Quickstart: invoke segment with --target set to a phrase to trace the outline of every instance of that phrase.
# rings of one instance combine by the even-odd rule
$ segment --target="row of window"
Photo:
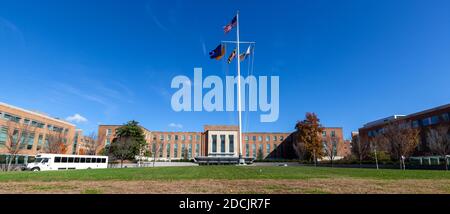
[[[181,141],[185,141],[186,139],[189,141],[193,141],[194,137],[195,139],[195,141],[200,142],[200,135],[187,135],[187,138],[186,135],[159,135],[159,140],[162,141],[172,141],[173,138],[175,142],[181,139]],[[273,141],[282,141],[284,140],[284,136],[272,136]],[[258,137],[258,141],[263,141],[263,137],[261,136],[251,136],[251,137],[254,142]],[[112,134],[112,129],[107,129],[106,131],[106,135],[109,136],[113,135]],[[271,136],[266,136],[265,139],[265,141],[270,141]],[[245,136],[245,141],[249,141],[250,137],[250,136]],[[155,136],[153,136],[153,139],[154,141],[158,138]],[[332,136],[335,136],[335,134],[333,130],[332,132]]]
[[[21,117],[8,113],[4,112],[0,112],[0,118],[14,122],[19,123],[21,120],[23,124],[24,124],[39,128],[43,128],[45,127],[45,123],[39,121],[33,120],[26,118],[22,119]],[[65,132],[67,133],[68,131],[69,130],[62,127],[61,127],[49,124],[48,123],[47,128],[48,130],[58,132],[60,133]]]
[[[181,137],[181,141],[185,141],[186,140],[186,136],[184,135],[178,136],[180,135],[170,135],[164,136],[166,135],[160,135],[159,140],[164,141],[164,140],[171,141],[173,136],[174,141],[178,141]],[[187,137],[188,141],[193,141],[194,136],[195,136],[195,141],[200,141],[200,135],[189,135]],[[154,135],[153,140],[156,140],[156,136],[155,137]]]
[[[32,162],[34,162],[35,159],[34,156],[22,155],[16,155],[14,156],[6,154],[0,154],[0,164],[4,164],[9,163],[10,159],[13,158],[12,163],[13,164],[26,164]]]
[[[429,117],[417,120],[415,120],[410,123],[404,123],[401,125],[402,127],[409,126],[416,128],[428,126],[437,124],[441,122],[446,122],[450,121],[450,113],[445,113],[441,115],[436,115]],[[384,128],[379,128],[381,129],[373,130],[369,131],[368,134],[369,137],[375,137],[377,134],[382,133],[384,132]]]
[[[420,120],[416,120],[412,122],[412,126],[416,128],[420,126],[427,126],[437,124],[440,122],[446,122],[450,121],[450,113],[445,113],[441,115],[437,115],[425,118]]]
[[[193,144],[181,144],[181,151],[179,151],[179,145],[177,144],[173,144],[173,157],[176,158],[180,158],[178,157],[190,159],[193,157],[193,149],[195,149],[195,156],[201,155],[200,154],[200,144],[196,143],[198,144],[195,144],[195,148],[193,148]],[[165,148],[157,148],[157,144],[156,143],[152,143],[152,147],[150,151],[152,152],[152,156],[156,155],[160,158],[163,158],[164,155],[163,152],[166,151],[166,158],[172,158],[171,151],[172,151],[171,144],[167,144],[166,143]]]
[[[225,143],[226,139],[226,135],[220,135],[220,152],[223,153],[227,152],[232,153],[234,153],[234,135],[228,135],[228,143],[229,141],[228,151],[226,151],[226,147]],[[217,153],[217,139],[218,135],[212,135],[212,151],[213,153]]]
[[[252,141],[256,141],[257,137],[259,142],[263,141],[263,136],[245,136],[245,138],[244,136],[245,141],[249,141],[250,137],[251,137]],[[276,136],[272,136],[273,141],[278,141],[278,140],[279,138],[279,142],[280,141],[284,141],[284,136],[279,136],[280,137]],[[270,141],[271,136],[266,136],[265,139],[265,141]]]
[[[14,129],[12,137],[12,144],[13,148],[17,144],[19,144],[19,149],[25,149],[32,150],[36,136],[36,133],[32,132],[27,132],[23,131],[20,133],[19,129]],[[0,126],[0,147],[4,146],[8,140],[8,127],[4,126]],[[41,149],[43,145],[44,138],[43,134],[39,134],[38,137],[37,150]],[[46,137],[45,140],[46,144],[48,144],[48,137]],[[68,140],[63,138],[64,142]],[[21,135],[20,137],[19,139],[19,135]]]
[[[333,129],[330,134],[331,137],[336,137],[336,133]],[[322,134],[323,137],[326,137],[327,135],[327,131],[323,131]]]
[[[250,150],[250,144],[246,142],[245,147],[245,155],[246,157],[250,157],[250,151],[252,151],[252,157],[256,158],[259,153],[263,158],[265,157],[276,150],[277,148],[277,153],[280,153],[283,146],[279,146],[276,144],[271,145],[270,143],[265,144],[265,150],[264,148],[264,144],[259,144],[257,150],[257,145],[255,144],[251,144],[251,147],[252,147]]]
[[[56,157],[55,156],[54,163],[106,163],[106,158],[97,158],[75,157]]]

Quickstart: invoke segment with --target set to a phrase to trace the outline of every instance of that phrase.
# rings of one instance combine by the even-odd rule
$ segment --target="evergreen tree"
[[[134,121],[130,121],[117,129],[115,138],[113,140],[109,149],[109,152],[112,156],[121,161],[121,168],[123,165],[123,160],[133,160],[137,154],[139,155],[141,148],[145,147],[146,143],[144,132],[137,122],[133,120]]]

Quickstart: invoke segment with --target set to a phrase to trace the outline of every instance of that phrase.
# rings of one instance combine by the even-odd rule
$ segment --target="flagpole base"
[[[242,165],[240,166],[244,165],[248,165],[245,163],[245,159],[241,156],[243,155],[239,155],[239,161],[238,165]]]

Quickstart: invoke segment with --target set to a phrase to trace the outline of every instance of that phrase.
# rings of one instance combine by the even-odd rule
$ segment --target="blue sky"
[[[178,74],[193,77],[193,67],[202,67],[204,75],[224,76],[235,72],[234,63],[231,67],[208,58],[208,52],[222,40],[234,40],[234,32],[224,36],[222,28],[234,15],[236,10],[240,10],[241,39],[256,42],[253,74],[257,76],[280,75],[280,113],[278,121],[273,123],[259,123],[260,112],[244,113],[245,131],[292,131],[296,121],[304,118],[305,112],[316,112],[324,126],[343,126],[346,136],[367,122],[394,114],[406,114],[449,103],[450,99],[450,1],[381,0],[300,1],[170,1],[82,1],[42,1],[0,0],[0,101],[25,108],[45,112],[55,117],[65,118],[78,114],[87,119],[75,124],[88,133],[97,129],[98,124],[121,124],[134,118],[150,130],[202,131],[204,124],[237,124],[237,112],[174,112],[169,102],[175,90],[170,88],[171,79]],[[243,75],[248,71],[247,64],[243,63]]]

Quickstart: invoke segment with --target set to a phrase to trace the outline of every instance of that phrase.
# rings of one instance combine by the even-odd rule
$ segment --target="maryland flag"
[[[228,60],[227,61],[229,65],[235,57],[236,55],[236,47],[232,52],[228,58]]]
[[[210,51],[209,56],[210,54],[210,59],[214,59],[219,60],[225,55],[225,46],[221,44],[217,46],[214,50]]]

